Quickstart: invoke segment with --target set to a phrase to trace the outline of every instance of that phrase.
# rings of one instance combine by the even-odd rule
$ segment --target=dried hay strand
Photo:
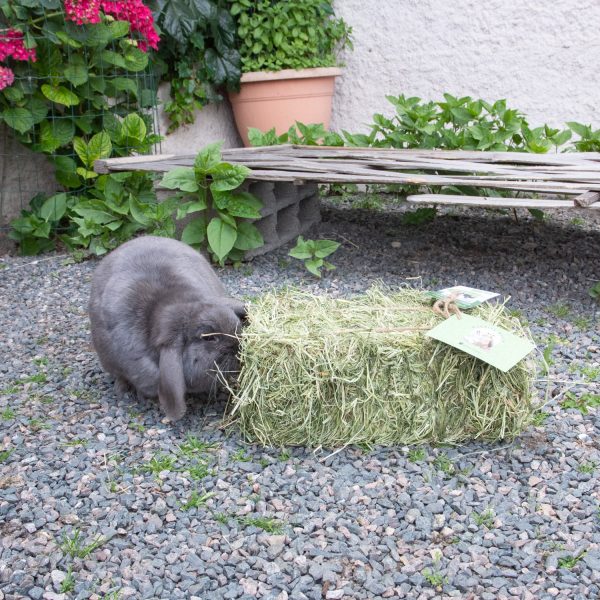
[[[246,438],[266,446],[301,446],[331,448],[352,444],[383,445],[434,443],[455,445],[474,440],[493,441],[515,438],[529,423],[536,408],[533,398],[534,365],[531,360],[524,360],[505,373],[465,353],[425,336],[425,332],[443,320],[431,309],[431,301],[420,291],[405,288],[395,293],[376,285],[364,295],[348,299],[336,299],[293,290],[266,294],[249,306],[249,322],[240,339],[241,371],[232,401],[232,412]],[[531,337],[517,319],[510,317],[502,304],[484,304],[474,310],[474,314],[521,336]]]

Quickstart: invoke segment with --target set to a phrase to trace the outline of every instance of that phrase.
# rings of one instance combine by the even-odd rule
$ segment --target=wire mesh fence
[[[0,16],[0,59],[3,71],[11,70],[10,83],[0,81],[0,236],[6,236],[11,220],[30,207],[31,200],[65,191],[69,196],[85,194],[97,184],[92,162],[98,158],[160,152],[157,91],[158,77],[146,48],[130,33],[128,22],[112,19],[80,24],[66,20],[62,9],[30,21],[36,25],[24,35],[13,27],[7,18]],[[21,54],[2,52],[2,43],[9,48],[21,45]]]

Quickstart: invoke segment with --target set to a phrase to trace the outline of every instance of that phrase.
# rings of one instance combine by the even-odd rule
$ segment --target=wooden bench
[[[600,209],[600,153],[533,154],[529,153],[426,150],[401,150],[395,149],[280,145],[263,147],[227,149],[223,151],[223,160],[247,166],[251,172],[248,179],[256,181],[307,183],[401,184],[419,186],[424,188],[456,186],[510,191],[519,193],[519,197],[477,196],[426,193],[409,195],[407,199],[411,203],[450,204],[499,208],[578,209]],[[94,169],[99,173],[135,170],[163,172],[179,166],[192,166],[195,154],[142,156],[97,160]]]

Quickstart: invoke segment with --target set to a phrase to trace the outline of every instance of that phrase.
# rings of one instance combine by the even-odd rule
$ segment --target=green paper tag
[[[505,372],[509,370],[531,352],[536,347],[533,343],[506,330],[477,317],[463,314],[459,320],[455,314],[425,334],[428,336],[457,348]]]
[[[453,294],[457,296],[453,303],[461,309],[468,309],[477,306],[483,302],[500,295],[497,293],[465,286],[455,286],[448,288],[427,292],[428,296],[437,300],[442,300]]]

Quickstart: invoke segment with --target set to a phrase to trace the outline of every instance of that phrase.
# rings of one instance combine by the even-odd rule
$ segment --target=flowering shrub
[[[56,179],[64,190],[51,198],[37,197],[19,219],[14,221],[11,236],[20,242],[23,253],[34,253],[52,248],[58,236],[68,247],[83,247],[99,255],[141,229],[157,230],[171,225],[160,225],[150,176],[129,173],[98,177],[92,168],[95,159],[148,152],[158,139],[152,132],[152,120],[146,109],[155,105],[155,93],[147,87],[148,51],[157,47],[159,40],[149,8],[140,0],[0,0],[0,87],[0,121],[10,128],[17,139],[32,150],[46,154],[55,167]]]

